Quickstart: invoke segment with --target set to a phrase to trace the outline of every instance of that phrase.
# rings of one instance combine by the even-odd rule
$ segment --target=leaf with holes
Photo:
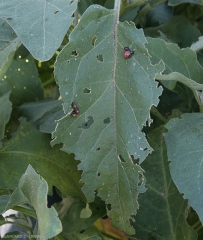
[[[142,130],[147,121],[152,122],[149,116],[150,106],[158,104],[158,98],[162,91],[154,80],[155,73],[163,71],[163,64],[152,65],[149,60],[147,51],[144,46],[146,42],[142,30],[136,29],[133,23],[119,23],[116,11],[97,6],[92,6],[86,11],[78,25],[71,34],[69,44],[60,52],[55,65],[55,75],[59,85],[62,98],[64,102],[64,111],[68,114],[58,122],[57,128],[53,135],[54,139],[52,144],[64,143],[62,150],[75,155],[81,162],[79,169],[83,170],[82,180],[85,184],[83,190],[89,202],[93,201],[96,193],[106,202],[108,214],[112,219],[112,225],[131,235],[134,231],[130,224],[130,219],[135,215],[138,208],[137,198],[139,193],[145,191],[143,171],[135,159],[141,163],[152,150],[148,143]],[[123,58],[124,47],[128,47],[134,54],[129,58]],[[80,113],[75,113],[78,108]]]

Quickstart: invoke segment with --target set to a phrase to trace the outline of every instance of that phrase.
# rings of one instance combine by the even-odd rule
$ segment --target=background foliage
[[[17,232],[8,233],[7,238],[12,240],[14,236],[40,237],[46,239],[140,239],[159,240],[202,239],[203,231],[202,189],[203,101],[203,4],[202,0],[123,0],[81,0],[47,0],[41,1],[27,0],[0,0],[0,184],[0,213],[5,213],[9,208],[18,211],[19,215],[9,217],[20,227]],[[123,58],[124,46],[129,48],[134,52],[130,58]],[[75,102],[80,112],[76,117],[72,117],[72,102]],[[0,224],[5,227],[6,220],[1,215]],[[32,217],[33,223],[29,224]]]

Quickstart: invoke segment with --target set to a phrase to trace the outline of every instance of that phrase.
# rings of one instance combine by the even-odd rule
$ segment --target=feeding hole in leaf
[[[107,204],[106,206],[108,211],[111,211],[112,207],[111,209],[111,204]]]
[[[140,186],[143,184],[144,180],[144,178],[142,174],[139,174],[138,179],[139,177],[139,181],[137,185]]]
[[[103,62],[103,56],[104,55],[100,54],[98,56],[97,54],[97,59],[101,62]]]
[[[95,43],[97,39],[97,36],[95,34],[92,38],[92,45],[95,46]]]
[[[68,4],[70,5],[75,1],[73,0]]]
[[[90,127],[94,122],[93,117],[92,116],[88,116],[88,120],[84,123],[83,122],[82,126],[79,126],[79,128],[86,129],[90,128]]]
[[[99,178],[101,174],[100,173],[99,171],[97,174],[97,175]]]
[[[125,161],[121,155],[119,155],[119,159],[123,162],[125,162]]]
[[[101,148],[98,147],[96,150],[97,151],[99,151]]]
[[[91,94],[91,89],[90,89],[86,87],[85,87],[83,91],[83,93],[89,94],[90,92]]]
[[[77,57],[78,56],[78,52],[75,50],[73,50],[71,54],[71,56]]]
[[[135,159],[133,155],[130,155],[133,163],[136,164],[140,163],[139,162],[139,158]]]
[[[57,10],[53,13],[56,14],[60,11],[58,10]]]
[[[86,231],[84,229],[80,231],[80,234],[84,233]]]
[[[110,118],[108,117],[105,119],[104,119],[103,123],[105,124],[109,124],[110,122]]]

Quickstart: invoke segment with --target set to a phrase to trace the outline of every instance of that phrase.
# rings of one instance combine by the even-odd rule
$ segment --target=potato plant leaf
[[[31,204],[34,208],[36,212],[38,223],[38,227],[34,229],[34,234],[40,236],[40,238],[44,240],[49,239],[60,233],[62,230],[62,226],[55,208],[47,208],[47,201],[48,187],[47,183],[40,175],[36,173],[34,169],[29,165],[26,170],[26,171],[22,176],[19,181],[18,186],[14,191],[11,196],[10,200],[7,206],[7,209],[10,209],[20,204],[24,203]]]
[[[203,140],[203,113],[195,113],[191,114],[184,114],[181,119],[172,119],[167,123],[166,127],[168,131],[166,135],[166,143],[168,151],[168,158],[170,162],[170,169],[171,175],[175,183],[178,188],[180,193],[184,193],[184,198],[189,199],[189,203],[198,214],[202,223],[203,221],[203,210],[202,206],[203,202],[202,194],[203,188],[203,173],[202,168],[203,152],[203,148],[202,144]]]
[[[36,59],[43,61],[50,59],[60,45],[63,39],[73,20],[72,14],[73,14],[76,8],[77,4],[77,0],[44,0],[40,1],[32,0],[14,0],[10,1],[4,0],[0,0],[0,15],[3,19],[8,21],[11,26],[19,37],[24,45],[31,53]]]
[[[82,179],[84,183],[83,191],[89,203],[93,201],[96,193],[106,202],[108,214],[112,219],[112,224],[130,235],[135,231],[130,225],[130,219],[135,215],[138,208],[137,198],[139,193],[145,191],[144,185],[145,181],[141,167],[133,161],[137,159],[140,164],[152,150],[148,143],[142,130],[147,121],[151,122],[149,112],[151,107],[158,104],[158,98],[162,91],[154,80],[155,74],[163,71],[163,64],[152,65],[149,60],[148,53],[144,45],[146,41],[142,30],[136,29],[133,23],[119,23],[117,14],[115,10],[108,10],[100,6],[91,6],[84,14],[80,22],[70,35],[69,44],[60,52],[55,65],[55,74],[64,104],[64,111],[68,114],[59,121],[56,130],[53,134],[54,139],[52,144],[63,143],[62,150],[75,155],[81,162],[78,169],[83,170]],[[133,57],[126,59],[122,58],[124,47],[128,47],[134,51]],[[71,102],[76,103],[80,111],[76,118],[71,117]]]

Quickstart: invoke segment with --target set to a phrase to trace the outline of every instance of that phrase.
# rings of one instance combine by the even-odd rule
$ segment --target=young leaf
[[[5,142],[4,147],[0,151],[0,187],[5,188],[15,188],[20,177],[26,169],[29,164],[30,164],[37,170],[39,174],[45,178],[48,183],[49,187],[55,186],[62,191],[63,196],[71,195],[71,196],[80,198],[85,200],[84,196],[81,191],[81,186],[79,183],[80,178],[80,174],[77,170],[77,162],[74,160],[72,155],[69,155],[60,151],[58,146],[52,148],[50,145],[50,135],[42,133],[38,131],[30,124],[25,121],[21,120],[21,124],[16,134],[9,141]]]
[[[147,121],[151,122],[149,114],[151,106],[158,104],[158,98],[162,91],[154,80],[155,74],[163,70],[163,64],[152,65],[149,60],[147,51],[144,46],[146,42],[142,30],[136,29],[133,23],[119,23],[116,11],[97,6],[91,6],[84,14],[80,22],[71,34],[69,44],[60,52],[55,65],[55,74],[64,104],[64,111],[68,114],[58,122],[57,129],[53,134],[54,140],[51,144],[64,143],[62,150],[76,155],[76,159],[82,160],[79,169],[83,170],[82,180],[85,184],[83,190],[89,202],[94,201],[95,191],[108,205],[108,214],[113,220],[111,224],[131,235],[134,231],[130,226],[130,220],[136,213],[138,206],[137,198],[138,194],[144,191],[144,182],[143,172],[139,165],[133,163],[131,155],[141,163],[152,150],[148,143],[142,130]],[[122,58],[124,47],[128,47],[134,51],[133,57],[126,59]],[[76,103],[80,111],[76,118],[71,117],[71,102]]]
[[[58,218],[56,210],[53,208],[47,208],[47,202],[48,186],[46,182],[40,175],[35,172],[33,168],[29,165],[26,171],[22,176],[19,181],[18,186],[15,190],[11,196],[9,204],[7,206],[7,210],[12,208],[20,204],[25,203],[31,204],[34,208],[36,212],[37,216],[38,224],[38,231],[34,234],[41,236],[41,238],[45,240],[53,237],[58,234],[62,231],[62,226],[60,221]]]
[[[203,186],[203,175],[202,164],[203,148],[202,144],[203,140],[203,113],[194,113],[192,114],[184,114],[181,119],[172,119],[167,123],[166,128],[168,129],[168,133],[166,135],[166,143],[168,151],[168,157],[171,162],[170,165],[170,171],[173,179],[180,192],[180,193],[184,193],[184,198],[189,199],[189,203],[198,214],[202,223],[203,221],[203,210],[202,206],[203,202],[202,196]]]
[[[31,53],[36,59],[43,61],[50,59],[60,45],[63,39],[73,20],[72,14],[73,14],[77,6],[77,0],[59,0],[39,1],[31,0],[27,1],[23,0],[11,0],[13,1],[2,0],[0,3],[0,16],[4,19],[9,21],[9,23],[21,40],[24,45]]]
[[[186,219],[188,204],[183,198],[177,189],[171,178],[167,158],[167,150],[163,135],[164,131],[163,127],[160,127],[150,132],[148,136],[150,145],[154,148],[154,152],[143,162],[142,166],[145,171],[145,176],[147,180],[147,184],[146,185],[148,189],[145,193],[140,195],[139,199],[140,205],[139,210],[137,214],[135,223],[133,224],[136,230],[136,238],[141,239],[151,239],[178,240],[182,239],[195,240],[197,239],[196,233],[187,223]]]

